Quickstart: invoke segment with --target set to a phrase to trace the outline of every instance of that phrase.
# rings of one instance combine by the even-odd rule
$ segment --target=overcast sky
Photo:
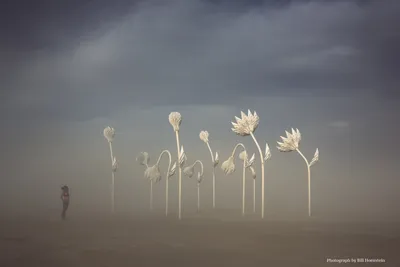
[[[202,186],[202,206],[211,208],[211,160],[206,146],[198,137],[200,130],[209,130],[212,149],[220,153],[221,161],[225,160],[237,142],[243,142],[251,153],[256,153],[256,148],[250,137],[240,137],[231,132],[231,121],[243,110],[256,110],[260,117],[260,124],[255,134],[262,146],[268,141],[272,149],[272,158],[266,165],[267,213],[285,215],[306,212],[307,198],[306,167],[301,157],[294,153],[280,153],[275,147],[280,135],[293,126],[304,134],[300,146],[306,157],[311,158],[316,148],[320,149],[320,162],[312,167],[312,185],[314,208],[319,214],[361,214],[395,216],[399,215],[399,147],[398,137],[400,44],[400,2],[396,0],[368,1],[308,1],[298,0],[250,1],[172,0],[166,1],[88,0],[11,1],[0,10],[0,81],[2,132],[2,174],[0,181],[2,209],[15,202],[14,209],[58,209],[59,185],[68,184],[74,193],[72,206],[76,208],[109,208],[110,158],[107,144],[102,134],[103,128],[109,125],[116,129],[114,152],[120,164],[116,184],[117,209],[126,211],[148,207],[148,184],[143,177],[144,169],[134,161],[140,151],[149,151],[153,164],[161,149],[168,149],[176,156],[175,136],[167,117],[172,110],[182,113],[181,139],[190,163],[199,158],[206,165],[205,180]],[[241,192],[240,163],[237,159],[237,173],[226,178],[217,168],[217,207],[240,209]],[[195,209],[196,181],[184,179],[184,210]],[[155,207],[162,209],[164,198],[164,182],[155,186]],[[171,210],[176,206],[176,176],[171,183]],[[259,158],[256,154],[257,183],[261,186]],[[251,179],[248,173],[248,203],[251,204]]]

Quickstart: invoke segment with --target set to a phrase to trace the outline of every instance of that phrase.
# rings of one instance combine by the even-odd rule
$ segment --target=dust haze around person
[[[305,163],[296,153],[280,153],[275,147],[284,131],[294,127],[302,132],[301,151],[311,160],[316,148],[320,149],[320,161],[312,169],[312,208],[315,215],[323,218],[399,220],[400,216],[398,149],[399,79],[396,73],[400,63],[399,2],[394,0],[382,1],[238,1],[234,5],[227,1],[202,1],[198,0],[172,1],[80,1],[39,1],[28,3],[22,8],[13,3],[1,10],[1,40],[0,44],[2,144],[0,190],[1,216],[20,215],[58,216],[62,206],[59,201],[60,187],[67,183],[71,190],[70,216],[110,211],[111,166],[108,145],[101,132],[107,126],[115,127],[114,153],[120,165],[116,177],[116,212],[134,215],[147,213],[149,206],[149,183],[143,177],[144,168],[134,161],[140,151],[148,151],[153,165],[162,149],[168,149],[176,157],[175,137],[168,119],[169,112],[178,111],[183,115],[180,136],[189,161],[202,160],[205,167],[204,181],[201,186],[202,209],[210,210],[212,206],[212,166],[209,151],[199,137],[200,130],[209,130],[211,147],[220,154],[220,163],[225,160],[237,142],[243,142],[251,154],[256,152],[257,190],[257,213],[260,206],[260,168],[257,150],[250,137],[241,138],[232,132],[230,122],[243,111],[256,110],[260,117],[260,123],[255,135],[262,144],[270,143],[272,158],[266,165],[266,216],[274,218],[295,218],[307,214],[307,184]],[[224,177],[219,165],[216,170],[217,182],[216,201],[218,209],[241,211],[241,181],[240,162],[237,158],[237,170],[234,175]],[[196,181],[183,177],[183,216],[196,210]],[[154,212],[164,213],[164,177],[161,183],[154,185]],[[177,212],[177,175],[170,182],[170,212]],[[251,212],[251,179],[248,173],[247,210]],[[160,168],[165,172],[167,164],[165,158]]]

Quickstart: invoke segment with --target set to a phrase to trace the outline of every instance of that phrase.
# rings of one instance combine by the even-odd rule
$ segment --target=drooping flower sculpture
[[[103,134],[109,144],[110,153],[111,157],[112,171],[111,192],[111,211],[114,212],[115,206],[115,197],[114,193],[115,185],[115,172],[117,171],[118,167],[118,165],[116,159],[113,154],[112,142],[113,142],[115,134],[115,129],[109,126],[103,130]]]
[[[168,155],[168,169],[166,173],[166,216],[168,215],[168,211],[169,189],[169,178],[175,174],[176,162],[171,168],[172,158],[171,153],[167,150],[163,150],[160,154],[157,161],[155,165],[149,167],[149,163],[150,159],[148,152],[141,152],[139,156],[136,159],[140,164],[146,166],[146,169],[144,173],[145,178],[150,181],[150,209],[153,210],[153,183],[158,183],[162,178],[159,165],[162,157],[164,154]]]
[[[208,131],[201,131],[199,135],[200,139],[206,144],[210,153],[213,166],[212,174],[213,176],[213,208],[215,208],[216,204],[216,200],[215,202],[216,196],[216,185],[215,168],[218,164],[219,163],[219,159],[218,152],[216,152],[215,157],[209,143],[209,135]]]
[[[194,163],[184,168],[183,173],[184,171],[184,175],[190,178],[193,176],[194,172],[194,168],[197,163],[201,166],[201,170],[202,171],[198,172],[197,179],[197,212],[200,212],[200,185],[203,179],[203,175],[204,171],[203,163],[199,160],[196,160]]]
[[[259,122],[259,118],[255,110],[253,115],[249,109],[247,116],[242,110],[241,114],[241,118],[235,117],[236,122],[232,122],[232,127],[233,125],[232,131],[241,136],[246,136],[250,135],[255,143],[258,149],[260,156],[261,168],[262,190],[261,195],[262,193],[261,204],[261,217],[264,218],[264,206],[265,192],[264,169],[264,164],[267,159],[267,150],[263,156],[263,153],[258,142],[255,137],[254,133],[258,126]]]
[[[139,156],[135,160],[141,165],[145,166],[146,168],[144,173],[144,177],[150,182],[150,210],[154,209],[153,208],[153,183],[161,178],[161,174],[159,168],[155,165],[151,167],[149,167],[150,157],[148,153],[146,152],[140,152]]]
[[[278,146],[277,145],[278,150],[282,152],[286,152],[297,151],[304,160],[306,164],[307,168],[308,176],[308,215],[311,216],[311,190],[310,169],[319,159],[319,152],[318,147],[316,150],[314,156],[310,163],[307,159],[301,152],[299,149],[299,144],[301,140],[301,134],[299,130],[298,129],[294,130],[292,127],[292,132],[285,131],[286,135],[286,137],[281,136],[282,142],[277,142]]]
[[[253,155],[249,160],[246,150],[245,146],[241,143],[238,143],[234,148],[231,155],[226,161],[222,163],[221,168],[225,174],[226,175],[232,174],[235,170],[235,153],[237,149],[239,146],[243,148],[243,151],[239,154],[239,158],[243,161],[243,165],[242,186],[242,215],[246,214],[245,213],[245,183],[246,169],[252,166],[254,162],[255,158],[255,157],[254,153]]]

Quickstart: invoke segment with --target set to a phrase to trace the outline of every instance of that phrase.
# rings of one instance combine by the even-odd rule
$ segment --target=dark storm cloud
[[[49,120],[67,119],[74,120],[89,119],[99,116],[106,116],[114,111],[130,105],[143,106],[168,105],[215,104],[237,103],[243,95],[266,96],[353,96],[369,94],[385,97],[398,94],[395,89],[399,81],[395,74],[399,60],[398,44],[400,39],[398,30],[400,6],[398,1],[372,1],[361,6],[362,1],[253,1],[249,4],[229,4],[225,1],[114,1],[112,6],[109,1],[52,1],[28,2],[23,6],[12,5],[9,9],[3,8],[1,56],[6,59],[1,62],[3,87],[2,92],[3,111],[26,121],[32,121],[42,118]]]

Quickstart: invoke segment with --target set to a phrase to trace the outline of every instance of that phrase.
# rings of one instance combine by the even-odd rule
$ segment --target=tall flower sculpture
[[[264,164],[267,159],[267,150],[264,156],[261,148],[254,135],[254,133],[258,126],[259,122],[259,118],[255,110],[253,115],[249,109],[247,116],[242,110],[241,114],[241,118],[235,117],[236,122],[232,122],[232,127],[233,125],[232,131],[241,136],[246,136],[250,135],[255,143],[258,149],[260,155],[261,169],[262,188],[261,211],[261,215],[264,219],[264,206],[265,192],[264,169]]]
[[[111,157],[112,171],[111,193],[111,211],[114,212],[115,206],[115,193],[114,195],[115,189],[115,172],[117,171],[118,167],[118,165],[116,159],[113,154],[112,142],[113,142],[115,134],[115,129],[109,126],[103,130],[103,134],[109,144],[110,153]]]
[[[193,176],[194,172],[194,168],[197,163],[201,166],[201,170],[202,171],[198,172],[197,179],[197,212],[201,211],[200,210],[200,185],[203,179],[203,175],[204,171],[203,163],[199,160],[196,160],[193,164],[188,166],[184,168],[183,173],[184,171],[184,175],[190,178]]]
[[[177,161],[180,162],[181,156],[180,145],[179,134],[180,126],[182,121],[182,117],[180,113],[178,112],[171,112],[169,115],[169,121],[175,133],[176,138],[177,150]],[[181,218],[182,206],[182,170],[182,165],[178,163],[178,216],[180,220]]]
[[[216,196],[215,198],[216,190],[216,185],[215,168],[218,164],[219,163],[219,159],[218,152],[216,152],[215,157],[215,158],[209,143],[209,135],[208,131],[201,131],[199,135],[200,139],[206,144],[210,153],[213,166],[212,174],[213,176],[213,207],[214,209],[216,205],[215,202]]]
[[[235,170],[235,153],[237,149],[239,146],[243,148],[243,151],[239,154],[239,158],[243,161],[243,166],[242,187],[242,215],[246,214],[245,213],[245,183],[246,169],[251,167],[253,164],[255,159],[255,155],[253,153],[253,155],[249,160],[246,150],[245,146],[241,143],[238,143],[234,148],[231,155],[226,161],[222,163],[221,168],[225,174],[226,175],[232,174]]]
[[[298,129],[294,130],[292,127],[292,132],[285,131],[286,135],[286,137],[281,136],[282,142],[277,142],[278,146],[277,145],[278,150],[282,152],[286,152],[297,151],[304,160],[306,164],[307,168],[308,176],[308,215],[311,216],[311,188],[310,169],[319,159],[319,152],[318,147],[316,150],[314,156],[310,162],[307,159],[301,152],[299,149],[299,144],[301,140],[301,134],[299,130]]]

